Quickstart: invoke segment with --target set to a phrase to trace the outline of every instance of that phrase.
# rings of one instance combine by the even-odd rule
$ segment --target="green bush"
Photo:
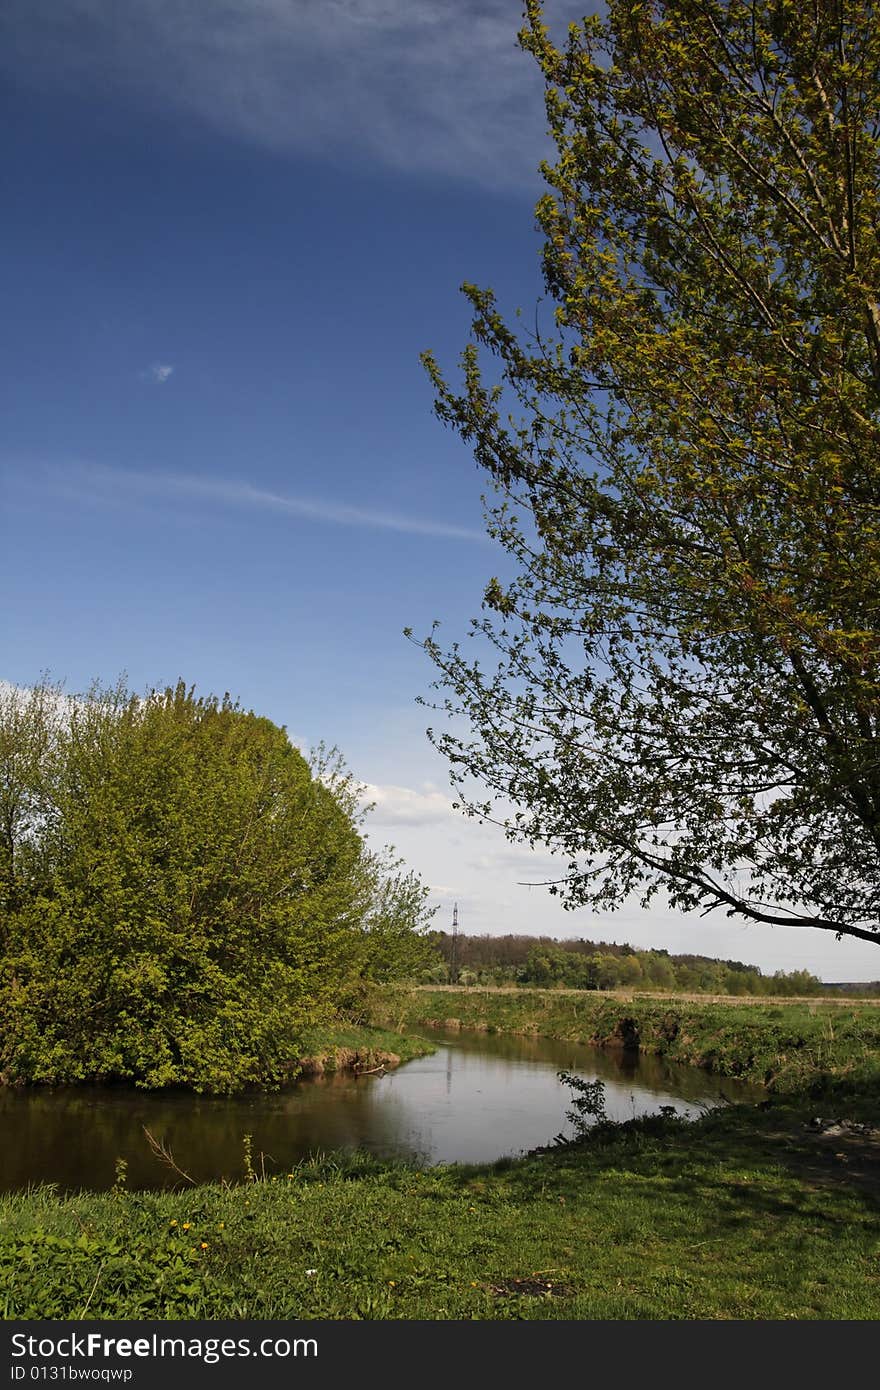
[[[68,702],[30,697],[30,723],[43,731],[26,744],[19,705],[7,700],[4,711],[15,735],[0,744],[12,829],[0,867],[0,1067],[7,1080],[52,1083],[121,1078],[152,1087],[180,1084],[219,1092],[281,1081],[290,1067],[302,1028],[327,1019],[363,978],[390,979],[423,959],[424,891],[414,878],[367,851],[358,829],[358,788],[331,758],[312,770],[281,728],[225,699],[198,698],[182,684],[138,699],[120,687]],[[40,750],[27,764],[18,755],[28,745]]]

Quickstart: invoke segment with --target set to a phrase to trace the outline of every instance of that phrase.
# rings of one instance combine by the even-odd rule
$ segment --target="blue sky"
[[[184,677],[204,691],[230,691],[303,741],[337,743],[357,776],[374,788],[373,839],[392,840],[431,886],[444,925],[457,897],[465,929],[597,936],[752,960],[769,970],[806,964],[828,979],[876,976],[875,950],[810,934],[626,910],[611,917],[564,913],[545,892],[519,883],[546,876],[547,862],[452,814],[444,767],[424,736],[431,667],[401,631],[426,632],[436,617],[450,638],[463,634],[487,579],[504,564],[483,534],[478,469],[463,445],[431,416],[432,393],[417,356],[428,347],[451,369],[468,333],[461,280],[493,285],[506,309],[532,312],[540,290],[533,212],[545,139],[539,74],[516,46],[518,0],[30,0],[7,0],[0,18],[0,118],[4,130],[0,468],[5,643],[0,678],[24,685],[47,668],[74,690],[125,671],[135,689]]]

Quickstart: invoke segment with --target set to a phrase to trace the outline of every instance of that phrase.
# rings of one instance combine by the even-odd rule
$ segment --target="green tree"
[[[40,829],[50,808],[45,776],[63,706],[61,689],[43,680],[27,692],[0,683],[0,950],[3,946],[9,917],[19,904],[19,885],[38,870],[33,858],[38,851]]]
[[[0,1069],[11,1079],[47,1082],[119,1077],[151,1086],[183,1084],[214,1091],[277,1082],[288,1072],[302,1028],[328,1018],[357,977],[374,973],[385,979],[420,956],[412,943],[425,919],[423,892],[412,878],[388,877],[386,861],[368,852],[357,828],[357,786],[336,761],[320,760],[315,775],[282,729],[225,699],[200,698],[182,684],[135,698],[121,685],[69,701],[39,762],[40,817],[22,818],[6,872],[5,946],[0,961]],[[27,728],[42,736],[45,702],[31,694],[6,715],[11,734],[5,745],[17,767]]]
[[[432,734],[451,761],[467,810],[503,820],[511,837],[548,844],[566,860],[555,889],[571,905],[616,906],[635,893],[646,903],[662,888],[681,910],[720,908],[758,922],[800,924],[876,942],[880,934],[880,14],[866,0],[653,0],[610,0],[605,14],[572,26],[564,46],[555,44],[531,0],[520,42],[541,65],[556,156],[536,213],[545,238],[542,267],[555,318],[529,335],[508,327],[489,290],[464,287],[473,307],[473,342],[463,354],[464,389],[449,387],[429,354],[439,416],[463,435],[498,492],[488,507],[489,530],[512,559],[510,574],[490,581],[473,635],[490,642],[494,660],[428,639],[446,709],[467,716],[474,735]]]
[[[643,971],[641,962],[638,954],[632,953],[617,959],[617,985],[624,987],[633,987],[639,985],[643,978]]]

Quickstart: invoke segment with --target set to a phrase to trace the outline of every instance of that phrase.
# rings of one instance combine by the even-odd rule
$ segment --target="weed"
[[[243,1168],[245,1180],[250,1183],[257,1183],[257,1175],[253,1165],[252,1156],[252,1134],[245,1134],[242,1139],[243,1157]]]
[[[571,1108],[565,1113],[574,1130],[576,1139],[581,1137],[591,1129],[591,1123],[608,1123],[605,1098],[605,1083],[600,1079],[589,1081],[563,1070],[558,1072],[558,1080],[567,1085],[577,1094],[572,1098]]]
[[[126,1190],[128,1165],[127,1161],[122,1157],[117,1157],[114,1168],[114,1183],[111,1189],[113,1194],[119,1196],[124,1194]]]

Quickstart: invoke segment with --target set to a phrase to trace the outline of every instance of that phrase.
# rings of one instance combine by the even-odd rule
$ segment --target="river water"
[[[64,1189],[103,1190],[113,1185],[117,1158],[126,1159],[130,1188],[171,1187],[182,1180],[150,1151],[144,1128],[171,1151],[177,1164],[197,1181],[243,1177],[243,1138],[250,1133],[254,1166],[275,1174],[314,1154],[360,1149],[426,1163],[489,1161],[551,1142],[558,1133],[571,1133],[564,1115],[573,1093],[556,1078],[560,1069],[605,1082],[607,1114],[621,1120],[670,1105],[688,1116],[729,1099],[758,1098],[760,1090],[635,1053],[610,1052],[553,1040],[421,1029],[438,1044],[436,1052],[381,1076],[332,1075],[304,1080],[282,1092],[225,1098],[201,1097],[183,1092],[145,1092],[123,1087],[0,1091],[0,1190],[20,1189],[38,1182],[54,1182]]]

